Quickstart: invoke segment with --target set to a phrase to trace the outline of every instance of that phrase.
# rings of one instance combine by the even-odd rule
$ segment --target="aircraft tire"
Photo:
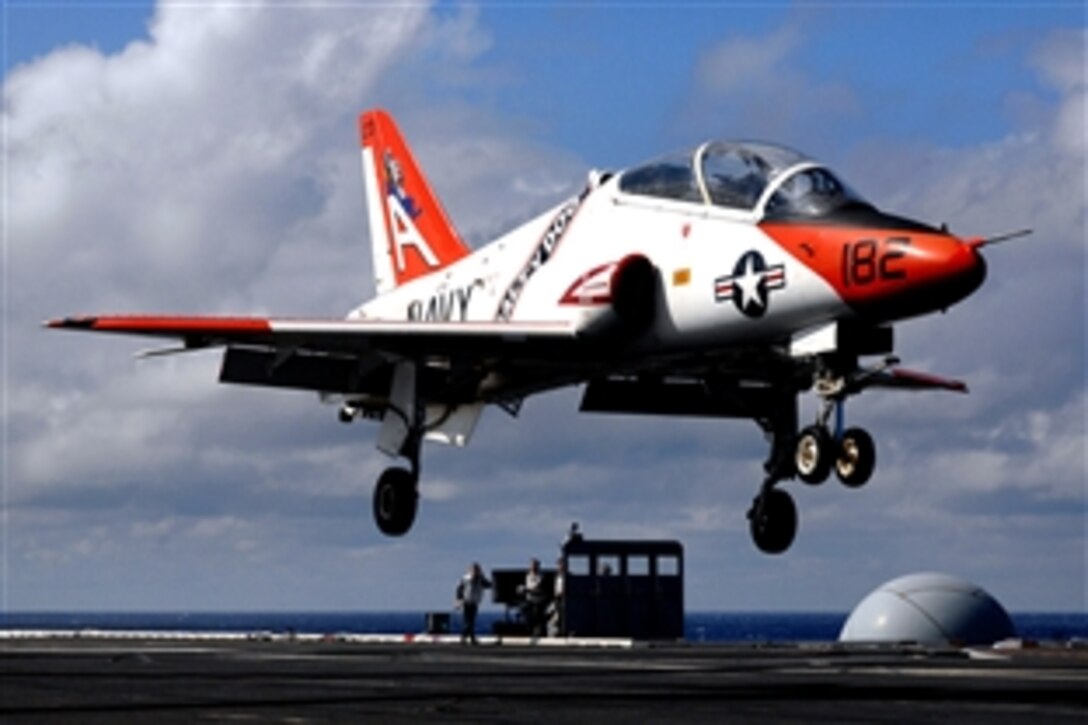
[[[848,487],[855,488],[863,486],[870,479],[876,464],[875,444],[870,434],[862,428],[850,428],[844,432],[835,466],[836,473],[841,482]]]
[[[805,483],[813,485],[822,484],[829,476],[835,460],[833,441],[827,429],[822,426],[814,425],[804,428],[798,437],[795,452],[795,469],[799,478]]]
[[[417,483],[412,473],[402,468],[393,467],[385,470],[379,478],[375,486],[373,500],[373,512],[376,525],[382,533],[388,536],[402,536],[410,529],[414,521],[418,506],[418,496]]]
[[[798,524],[797,509],[792,497],[786,491],[772,489],[762,494],[763,502],[757,501],[750,516],[750,530],[753,541],[759,550],[768,554],[779,554],[785,552],[791,545],[796,535]]]

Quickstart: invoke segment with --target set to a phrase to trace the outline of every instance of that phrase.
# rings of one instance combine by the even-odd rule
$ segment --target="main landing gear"
[[[412,435],[405,445],[412,448],[406,454],[411,464],[410,470],[400,467],[390,467],[383,472],[376,483],[373,496],[373,512],[376,525],[381,532],[388,536],[401,536],[408,532],[414,522],[418,508],[419,494],[418,488],[419,474],[419,436]]]
[[[824,398],[817,422],[797,432],[797,406],[795,394],[788,403],[782,402],[770,415],[756,420],[771,439],[771,452],[764,467],[767,475],[748,513],[751,535],[756,546],[765,553],[778,554],[787,550],[795,538],[798,525],[797,508],[790,494],[775,487],[778,483],[795,475],[807,484],[817,485],[827,480],[833,471],[844,485],[853,488],[861,487],[870,479],[876,464],[875,446],[871,435],[861,428],[844,428],[844,403],[847,396],[846,387],[840,379],[837,384],[817,380],[816,391]],[[836,420],[833,429],[827,424],[833,413]]]
[[[399,467],[390,467],[381,474],[375,486],[373,498],[373,508],[376,525],[383,534],[390,536],[400,536],[406,534],[414,522],[418,506],[418,480],[410,471]]]
[[[406,359],[395,364],[388,398],[380,400],[359,400],[350,402],[341,409],[340,420],[347,423],[358,417],[375,418],[382,421],[377,447],[387,454],[407,459],[409,467],[396,466],[385,469],[375,484],[373,495],[373,516],[378,529],[387,536],[399,537],[407,533],[412,526],[417,514],[419,500],[420,456],[425,427],[425,406],[417,393],[417,363]]]

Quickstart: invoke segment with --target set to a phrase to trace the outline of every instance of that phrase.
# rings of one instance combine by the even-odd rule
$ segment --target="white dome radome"
[[[918,573],[897,578],[882,585],[865,597],[854,609],[845,623],[839,637],[840,642],[868,643],[911,642],[922,644],[955,646],[989,644],[1015,636],[1015,629],[1005,609],[985,590],[963,579],[939,573]]]

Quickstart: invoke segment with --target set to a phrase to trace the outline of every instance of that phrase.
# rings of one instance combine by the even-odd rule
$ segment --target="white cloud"
[[[702,54],[695,69],[694,82],[682,109],[681,124],[733,138],[773,139],[781,143],[797,144],[800,139],[813,144],[814,139],[834,133],[837,123],[858,113],[860,100],[848,85],[834,80],[822,80],[801,69],[797,57],[807,39],[802,29],[802,16],[796,18],[762,36],[735,35],[713,46]]]
[[[763,87],[781,77],[782,73],[792,73],[788,59],[797,49],[801,41],[799,30],[795,25],[786,25],[763,37],[737,36],[716,45],[704,54],[696,70],[696,81],[702,91],[719,96],[724,96]]]
[[[919,456],[915,447],[896,452],[892,477],[898,483],[917,491],[924,491],[930,506],[939,507],[966,493],[972,495],[1001,492],[1025,492],[1041,503],[1056,501],[1072,505],[1083,498],[1085,491],[1086,439],[1085,416],[1088,406],[1088,395],[1082,388],[1063,405],[1055,409],[1018,411],[995,420],[970,421],[975,425],[981,424],[973,433],[973,444],[929,448],[925,456]]]
[[[1088,73],[1085,68],[1088,49],[1088,30],[1063,30],[1052,35],[1045,44],[1039,46],[1033,58],[1034,63],[1044,77],[1063,97],[1052,128],[1052,139],[1057,149],[1083,157],[1088,148],[1088,118],[1085,113],[1088,108]]]

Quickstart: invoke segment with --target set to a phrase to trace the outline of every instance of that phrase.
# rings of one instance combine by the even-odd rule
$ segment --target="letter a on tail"
[[[400,285],[438,270],[466,256],[470,251],[460,238],[434,194],[391,117],[382,110],[374,110],[359,116],[364,182],[366,193],[376,286],[380,295]]]

